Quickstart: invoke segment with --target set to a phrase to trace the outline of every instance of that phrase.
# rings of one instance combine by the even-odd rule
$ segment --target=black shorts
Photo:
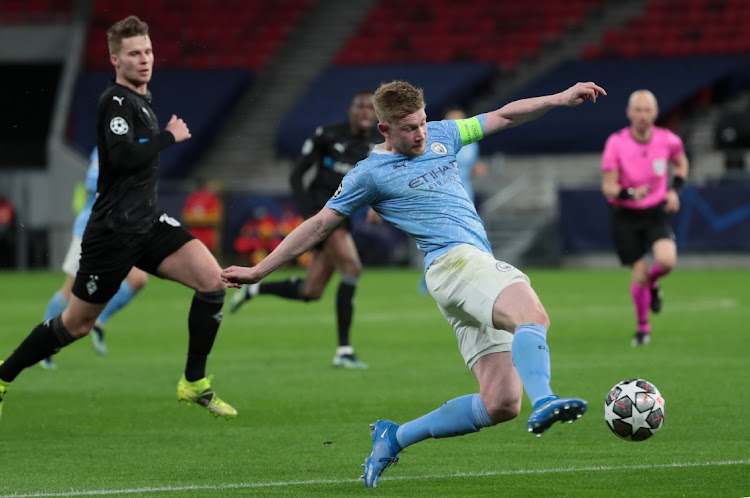
[[[612,206],[612,225],[615,249],[622,264],[630,266],[647,254],[655,241],[662,239],[676,239],[663,203],[652,208],[642,209],[631,209]]]
[[[105,229],[87,229],[83,236],[80,264],[72,290],[73,294],[87,302],[96,304],[108,302],[118,290],[122,282],[133,266],[155,275],[158,267],[164,259],[195,237],[174,219],[163,214],[147,233],[140,234],[117,232]]]

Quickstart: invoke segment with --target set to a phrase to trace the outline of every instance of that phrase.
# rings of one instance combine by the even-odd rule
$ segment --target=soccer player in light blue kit
[[[95,147],[90,156],[90,163],[86,176],[85,184],[86,198],[84,206],[78,214],[74,222],[71,242],[62,266],[63,270],[66,274],[66,279],[62,287],[52,296],[45,311],[44,320],[52,318],[60,314],[67,307],[75,277],[78,270],[81,251],[81,242],[96,196],[99,168],[98,152]],[[92,340],[92,346],[99,355],[106,355],[107,349],[104,340],[104,327],[110,317],[129,303],[135,296],[147,283],[147,274],[138,268],[133,268],[122,283],[118,291],[98,317],[90,335]],[[41,361],[40,365],[46,369],[56,369],[56,365],[53,361],[51,356]]]
[[[375,487],[384,470],[399,459],[398,454],[405,447],[426,439],[458,436],[513,419],[520,411],[524,387],[534,409],[527,423],[528,431],[540,435],[558,421],[572,422],[584,414],[588,405],[583,399],[558,397],[550,388],[550,360],[546,337],[550,321],[527,276],[512,266],[494,258],[482,223],[460,180],[455,156],[463,145],[480,140],[484,136],[538,118],[556,106],[574,107],[607,92],[593,82],[579,83],[557,94],[514,101],[497,110],[459,121],[427,122],[422,91],[405,82],[397,81],[381,85],[373,97],[384,143],[345,176],[338,190],[320,212],[300,225],[265,259],[254,268],[230,267],[222,271],[222,279],[231,287],[258,281],[320,241],[343,219],[365,205],[370,205],[379,215],[408,234],[425,254],[426,285],[442,313],[453,326],[463,358],[479,382],[479,392],[450,400],[436,410],[400,426],[389,420],[379,420],[372,425],[372,452],[364,462],[364,486]]]

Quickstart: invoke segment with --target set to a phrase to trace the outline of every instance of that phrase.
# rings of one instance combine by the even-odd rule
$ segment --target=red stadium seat
[[[703,54],[742,53],[750,50],[750,3],[746,0],[651,0],[644,15],[627,20],[622,30],[608,30],[602,38],[601,48],[598,57],[613,53],[624,58],[643,55],[684,56]],[[581,57],[597,57],[596,50],[585,48]]]
[[[312,4],[312,0],[279,0],[272,2],[257,0],[151,0],[139,3],[136,9],[131,2],[122,2],[118,0],[98,0],[93,4],[92,23],[87,42],[85,64],[89,67],[106,67],[108,60],[104,33],[115,22],[136,12],[145,21],[156,27],[152,36],[156,55],[158,63],[170,67],[217,68],[248,67],[258,71],[282,44],[306,9]],[[22,0],[19,4],[43,2],[47,5],[52,2],[57,3],[65,0]],[[2,13],[7,2],[14,2],[18,0],[0,0]],[[252,42],[254,49],[247,50],[244,42]]]

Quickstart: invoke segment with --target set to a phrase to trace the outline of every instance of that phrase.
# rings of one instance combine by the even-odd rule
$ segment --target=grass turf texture
[[[573,425],[557,424],[540,439],[526,433],[529,400],[516,420],[465,437],[426,441],[403,451],[399,465],[388,470],[376,490],[366,490],[357,478],[370,448],[369,423],[384,417],[402,423],[432,410],[449,399],[477,391],[474,378],[461,362],[453,333],[430,297],[417,295],[417,271],[365,270],[357,295],[353,341],[357,354],[372,367],[365,371],[341,371],[330,367],[335,345],[334,307],[336,282],[332,282],[321,302],[305,304],[260,295],[233,315],[227,313],[208,365],[216,392],[240,411],[236,420],[215,419],[199,407],[177,404],[175,392],[187,349],[187,315],[192,291],[153,277],[141,295],[107,324],[108,356],[96,357],[87,337],[57,355],[58,371],[45,371],[37,366],[24,371],[9,389],[0,423],[0,495],[61,496],[70,495],[216,497],[259,495],[352,496],[362,495],[433,496],[746,496],[750,491],[750,442],[748,361],[750,308],[747,271],[678,271],[664,280],[665,308],[653,321],[654,334],[651,346],[634,350],[629,344],[634,328],[627,271],[526,270],[551,317],[552,386],[559,394],[581,396],[589,401],[589,413]],[[606,429],[602,408],[604,397],[615,383],[629,377],[643,377],[657,385],[667,402],[665,427],[653,438],[640,444],[622,441]],[[0,273],[0,357],[6,357],[41,318],[48,298],[64,280],[60,273]]]

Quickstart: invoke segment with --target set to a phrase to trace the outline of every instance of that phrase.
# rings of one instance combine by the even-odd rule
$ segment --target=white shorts
[[[81,248],[82,238],[77,236],[73,235],[70,245],[62,265],[62,270],[68,275],[75,277],[78,271],[81,254]]]
[[[510,351],[513,335],[509,331],[494,329],[492,318],[494,303],[501,292],[509,285],[519,282],[530,283],[529,278],[518,269],[470,245],[459,245],[435,260],[426,272],[425,278],[428,290],[436,301],[440,310],[455,330],[460,351],[469,370],[478,359],[490,353]]]

